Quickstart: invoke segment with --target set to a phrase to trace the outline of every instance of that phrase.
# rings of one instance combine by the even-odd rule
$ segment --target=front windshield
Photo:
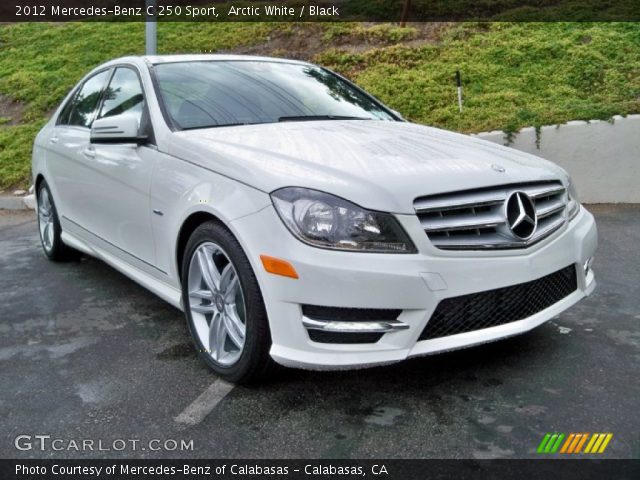
[[[161,96],[172,121],[181,129],[189,129],[288,121],[338,119],[395,120],[384,107],[337,76],[319,67],[289,63],[262,61],[195,61],[161,64],[154,66]]]

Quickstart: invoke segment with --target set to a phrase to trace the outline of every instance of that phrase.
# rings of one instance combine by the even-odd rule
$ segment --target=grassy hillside
[[[640,111],[640,24],[533,24],[529,23],[509,24],[494,23],[481,25],[467,25],[449,30],[440,43],[408,48],[401,45],[355,54],[331,50],[318,56],[317,61],[344,72],[356,81],[413,120],[466,132],[473,132],[499,129],[514,131],[524,126],[553,124],[575,119],[605,119],[617,114],[626,114]],[[456,106],[453,73],[458,68],[462,72],[465,90],[465,112],[460,115]]]
[[[570,23],[414,24],[404,29],[385,24],[327,24],[225,23],[212,24],[167,23],[159,25],[159,51],[163,53],[198,52],[204,50],[288,56],[313,60],[345,74],[414,121],[465,132],[501,129],[516,131],[524,126],[561,123],[573,119],[607,119],[614,115],[640,112],[640,26],[632,23],[606,24]],[[86,71],[104,61],[122,55],[143,53],[144,24],[68,23],[64,24],[18,24],[0,27],[0,190],[28,184],[30,150],[33,136],[64,95]],[[465,109],[463,114],[458,113],[453,75],[456,69],[461,69],[465,87]]]

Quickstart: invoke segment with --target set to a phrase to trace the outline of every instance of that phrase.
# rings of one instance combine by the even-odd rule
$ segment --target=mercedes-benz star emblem
[[[527,240],[533,236],[537,226],[537,218],[534,204],[530,197],[525,193],[517,190],[510,195],[506,203],[506,214],[508,226],[515,237],[521,240]]]
[[[224,308],[224,300],[222,295],[217,293],[214,297],[214,301],[213,302],[217,310],[221,313],[223,312]]]
[[[500,173],[504,173],[505,172],[505,168],[502,166],[498,164],[491,164],[491,168],[495,171]]]

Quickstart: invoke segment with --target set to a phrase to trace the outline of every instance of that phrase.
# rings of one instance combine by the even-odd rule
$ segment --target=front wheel
[[[186,246],[181,275],[183,300],[188,326],[200,355],[215,372],[226,380],[241,383],[246,383],[262,379],[273,369],[274,363],[269,354],[271,340],[267,316],[259,286],[248,259],[234,236],[221,224],[211,221],[199,226],[191,236]]]

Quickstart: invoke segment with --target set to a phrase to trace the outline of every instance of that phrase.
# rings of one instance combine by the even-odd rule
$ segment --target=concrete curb
[[[14,191],[13,195],[0,195],[0,210],[36,210],[36,201],[34,191],[34,184],[25,191],[23,190],[18,190]]]
[[[23,197],[23,201],[27,209],[35,210],[36,208],[36,203],[35,194],[32,193]]]
[[[0,196],[0,210],[35,210],[35,194],[30,194],[25,196]]]
[[[27,207],[24,201],[24,197],[8,196],[0,196],[0,209],[9,210],[26,210]]]

